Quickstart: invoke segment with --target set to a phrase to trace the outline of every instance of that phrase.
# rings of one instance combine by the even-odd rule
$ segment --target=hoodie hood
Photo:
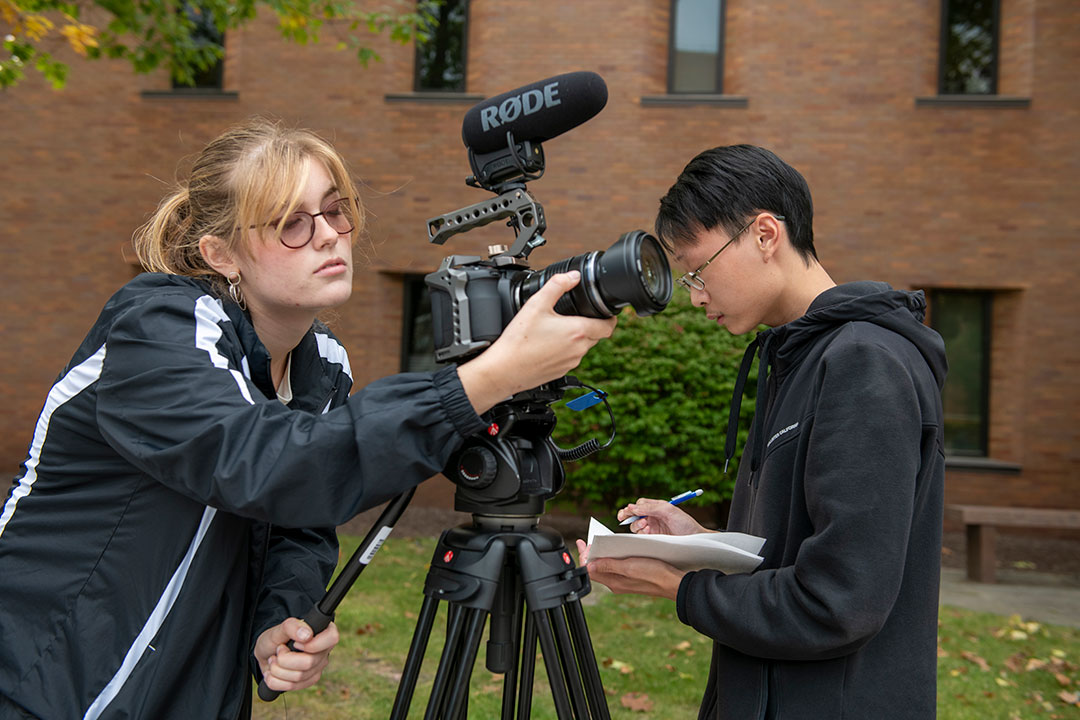
[[[751,468],[755,471],[760,463],[763,450],[764,400],[769,372],[773,372],[779,382],[802,361],[822,336],[831,333],[850,322],[866,322],[876,324],[905,338],[917,348],[931,370],[940,390],[943,385],[947,370],[944,342],[937,333],[923,324],[926,306],[925,296],[922,291],[897,291],[884,282],[861,281],[839,285],[822,292],[812,303],[804,315],[789,323],[761,332],[746,349],[732,398],[725,451],[725,472],[729,461],[734,456],[739,416],[743,391],[754,357],[760,350],[757,391],[751,459]]]
[[[888,329],[905,338],[917,347],[931,369],[940,389],[943,385],[947,367],[944,344],[940,336],[923,323],[926,311],[926,301],[924,292],[895,290],[885,282],[862,281],[839,285],[823,292],[813,301],[805,314],[790,323],[762,332],[758,337],[763,348],[775,348],[774,356],[770,359],[773,371],[780,377],[803,358],[818,336],[848,322],[869,322]]]

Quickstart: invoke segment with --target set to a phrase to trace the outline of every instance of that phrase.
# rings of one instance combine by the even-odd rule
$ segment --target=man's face
[[[724,247],[732,238],[721,227],[697,232],[694,242],[677,250],[672,258],[676,267],[687,272],[697,270],[719,250],[723,249],[698,275],[699,285],[704,284],[704,288],[690,288],[691,304],[704,308],[708,317],[735,334],[742,334],[753,330],[764,322],[775,299],[772,276],[767,270],[756,227],[752,223],[725,248]]]

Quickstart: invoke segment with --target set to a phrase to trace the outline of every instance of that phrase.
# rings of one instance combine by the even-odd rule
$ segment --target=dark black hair
[[[806,262],[817,257],[813,242],[813,208],[809,187],[801,174],[769,150],[751,145],[734,145],[719,147],[704,151],[691,160],[661,201],[655,227],[657,236],[668,251],[694,243],[697,233],[721,227],[730,235],[738,231],[755,213],[767,211],[784,217],[792,246]]]

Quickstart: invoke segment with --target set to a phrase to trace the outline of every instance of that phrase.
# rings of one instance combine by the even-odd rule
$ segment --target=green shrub
[[[567,483],[557,502],[581,507],[618,507],[639,497],[667,497],[700,487],[706,491],[698,506],[731,498],[737,467],[753,413],[756,390],[756,363],[747,382],[740,414],[739,438],[735,456],[726,475],[723,471],[725,441],[730,402],[743,353],[754,334],[734,336],[708,319],[701,309],[690,306],[689,294],[679,288],[664,313],[641,319],[629,310],[621,313],[613,337],[598,344],[572,374],[585,383],[606,391],[615,416],[617,435],[611,447],[577,462],[566,463]],[[601,404],[577,413],[556,402],[557,427],[553,436],[564,449],[593,437],[602,443],[609,433],[609,419]],[[574,391],[567,393],[567,401],[583,393]]]

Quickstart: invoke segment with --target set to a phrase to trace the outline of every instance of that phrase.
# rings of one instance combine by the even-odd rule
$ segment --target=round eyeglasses
[[[740,229],[718,250],[704,263],[696,269],[681,276],[676,281],[677,283],[688,290],[694,290],[701,291],[705,289],[705,282],[699,276],[706,268],[710,264],[732,243],[744,232],[745,232],[762,213],[759,213]],[[772,215],[776,220],[781,221],[785,219],[783,215]]]
[[[295,211],[287,216],[268,223],[266,227],[276,228],[280,230],[279,241],[288,248],[297,249],[304,247],[313,239],[316,225],[316,218],[323,217],[329,227],[340,235],[352,232],[354,228],[353,209],[349,198],[338,198],[320,212],[312,214],[304,211]]]

